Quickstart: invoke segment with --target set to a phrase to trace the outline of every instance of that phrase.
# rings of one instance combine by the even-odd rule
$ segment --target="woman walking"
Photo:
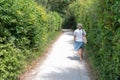
[[[84,44],[83,37],[87,36],[86,35],[86,34],[85,30],[82,29],[82,25],[83,24],[79,23],[77,24],[77,28],[74,32],[74,47],[77,52],[78,50],[79,57],[80,55],[80,59],[82,62],[83,56]]]

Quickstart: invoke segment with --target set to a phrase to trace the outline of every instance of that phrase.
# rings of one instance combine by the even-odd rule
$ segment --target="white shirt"
[[[85,30],[81,29],[76,29],[74,32],[74,36],[76,36],[76,41],[81,42],[83,42],[83,34],[86,35],[86,34]]]

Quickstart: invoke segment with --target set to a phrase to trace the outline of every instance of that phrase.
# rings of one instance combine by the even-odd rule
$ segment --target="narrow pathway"
[[[84,60],[82,61],[79,60],[79,57],[75,51],[74,53],[73,46],[73,32],[69,30],[70,31],[66,30],[63,30],[65,31],[53,45],[51,49],[50,49],[48,53],[49,53],[49,54],[42,64],[42,65],[39,66],[31,71],[28,76],[25,77],[25,80],[90,80],[88,72],[86,68],[86,62]]]

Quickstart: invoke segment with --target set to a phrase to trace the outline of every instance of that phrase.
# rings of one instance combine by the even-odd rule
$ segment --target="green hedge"
[[[78,0],[69,6],[69,10],[72,16],[76,16],[75,17],[77,23],[82,23],[84,27],[87,32],[88,44],[86,45],[89,58],[92,62],[95,68],[95,70],[98,76],[98,79],[96,80],[119,80],[120,78],[120,42],[120,1],[118,0]]]
[[[52,40],[55,36],[55,34],[59,32],[61,29],[62,19],[58,13],[56,12],[47,12],[45,8],[39,5],[33,0],[0,0],[0,80],[16,80],[19,74],[23,71],[24,71],[26,65],[30,63],[31,61],[39,56],[51,39]]]
[[[48,22],[48,26],[47,33],[48,31],[48,36],[47,40],[50,40],[50,38],[53,39],[56,34],[55,33],[61,30],[62,19],[61,19],[59,14],[56,12],[49,12],[48,15],[48,19],[47,24]]]

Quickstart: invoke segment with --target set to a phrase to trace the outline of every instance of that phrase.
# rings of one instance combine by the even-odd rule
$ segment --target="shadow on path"
[[[43,80],[89,80],[88,77],[85,77],[86,74],[83,72],[86,72],[82,69],[83,67],[82,66],[84,65],[81,65],[81,68],[68,68],[62,69],[58,68],[58,72],[52,71],[54,72],[48,73],[44,76],[45,75],[41,76],[45,79]],[[82,73],[81,74],[81,72],[82,72]],[[74,75],[74,73],[75,73],[75,74]]]
[[[76,60],[80,61],[80,60],[79,56],[75,56],[77,55],[73,56],[66,57],[69,58],[71,60]]]

